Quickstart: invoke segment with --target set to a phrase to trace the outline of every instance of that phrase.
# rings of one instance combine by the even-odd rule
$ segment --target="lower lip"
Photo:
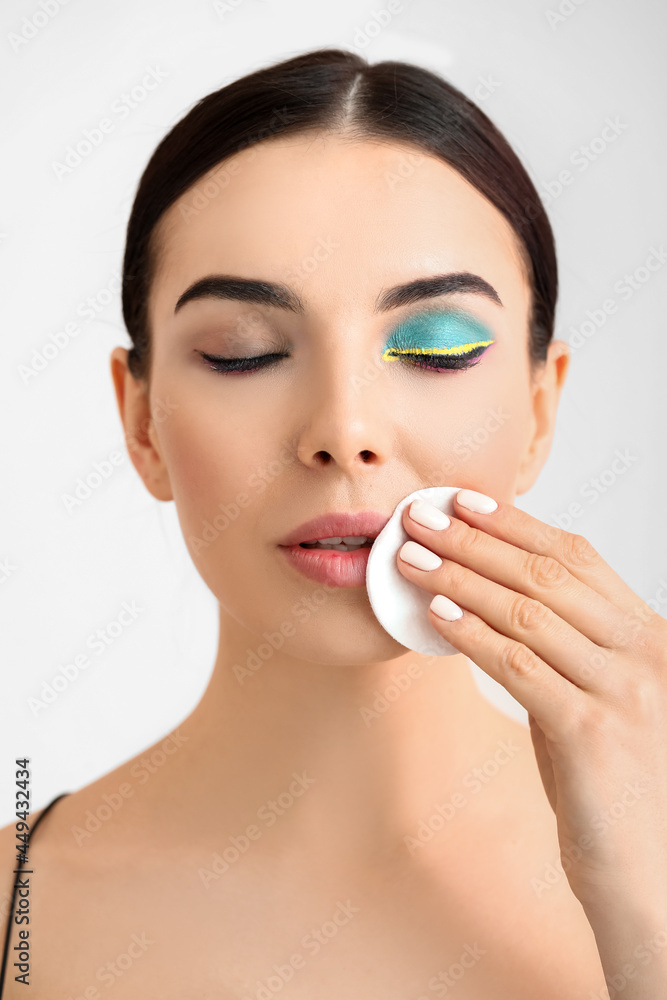
[[[337,587],[350,587],[365,586],[367,564],[371,546],[348,552],[315,548],[304,548],[298,545],[280,546],[290,564],[305,576],[316,582]]]

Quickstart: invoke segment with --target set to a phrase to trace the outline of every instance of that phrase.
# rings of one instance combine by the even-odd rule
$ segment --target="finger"
[[[656,614],[625,582],[609,565],[583,535],[568,532],[543,522],[511,504],[497,501],[497,509],[485,514],[472,510],[460,501],[473,504],[484,494],[465,489],[458,492],[454,499],[455,513],[468,523],[529,551],[542,555],[554,557],[575,577],[611,602],[628,617],[619,636],[618,645],[623,644],[627,629],[636,629],[637,619],[644,622],[655,621]]]
[[[440,530],[420,524],[412,518],[412,510],[419,516],[419,505],[412,503],[403,510],[403,525],[412,538],[443,557],[469,567],[481,575],[507,587],[518,594],[524,594],[540,602],[594,643],[603,646],[610,645],[609,636],[619,624],[619,609],[604,597],[575,577],[555,557],[534,553],[501,539],[456,517],[451,517],[449,526]]]
[[[608,687],[607,679],[590,665],[603,651],[597,645],[539,601],[489,580],[466,566],[445,559],[439,567],[421,569],[412,561],[428,567],[428,557],[439,558],[417,542],[410,540],[401,547],[398,554],[398,564],[402,574],[432,595],[444,594],[464,611],[470,611],[490,626],[495,633],[525,646],[570,682],[586,690],[600,690],[603,686]]]
[[[537,654],[521,643],[498,633],[479,617],[466,609],[456,621],[443,620],[429,607],[429,620],[441,635],[508,691],[535,719],[547,738],[555,743],[565,741],[585,709],[590,695],[580,689],[542,660]]]

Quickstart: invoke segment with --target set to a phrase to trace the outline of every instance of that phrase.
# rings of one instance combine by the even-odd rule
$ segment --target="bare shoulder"
[[[0,876],[1,880],[0,887],[1,894],[0,915],[0,941],[4,942],[10,914],[14,877],[13,871],[16,866],[17,844],[15,823],[12,822],[0,829]]]
[[[4,941],[11,916],[10,912],[12,900],[14,883],[16,877],[14,873],[19,861],[19,853],[22,846],[16,820],[12,821],[0,829],[0,943]],[[31,830],[46,807],[42,808],[31,813],[29,817],[29,825]]]
[[[46,868],[58,870],[63,879],[112,874],[117,865],[136,866],[162,843],[162,833],[167,836],[167,828],[156,816],[169,799],[165,789],[174,775],[179,755],[176,751],[187,738],[178,729],[84,785],[63,795],[46,817],[35,838],[34,851]]]

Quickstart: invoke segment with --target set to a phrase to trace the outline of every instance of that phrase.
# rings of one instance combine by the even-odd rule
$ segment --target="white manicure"
[[[409,511],[410,517],[418,523],[430,528],[439,530],[447,528],[451,522],[449,516],[433,505],[420,499],[416,499],[410,505]]]
[[[474,512],[483,513],[489,513],[495,511],[498,505],[496,501],[490,497],[479,492],[467,489],[461,489],[457,495],[457,499],[458,503]]]
[[[438,568],[442,563],[442,559],[433,552],[415,541],[410,540],[404,543],[399,552],[401,558],[405,561],[419,569],[429,571]]]
[[[461,608],[445,596],[439,594],[434,596],[430,606],[434,613],[445,620],[451,621],[456,620],[461,617],[463,613]]]
[[[396,555],[407,542],[419,547],[403,525],[409,523],[403,514],[414,500],[419,499],[429,502],[441,512],[454,518],[457,514],[454,499],[462,486],[453,486],[425,487],[413,491],[398,502],[388,522],[373,543],[368,557],[366,584],[371,607],[379,623],[391,637],[404,646],[426,656],[444,656],[459,655],[461,651],[446,640],[428,610],[433,595],[407,576]]]

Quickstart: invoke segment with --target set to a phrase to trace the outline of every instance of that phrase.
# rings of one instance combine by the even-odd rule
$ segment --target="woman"
[[[173,733],[108,774],[59,800],[31,844],[30,982],[36,996],[138,998],[396,997],[404,1000],[455,994],[458,1000],[605,997],[623,981],[623,998],[654,1000],[667,981],[666,894],[665,684],[667,624],[634,594],[583,538],[548,526],[512,505],[534,482],[548,455],[568,363],[567,344],[552,339],[558,279],[552,233],[536,191],[513,151],[485,115],[436,74],[399,62],[373,65],[348,52],[320,49],[252,74],[201,100],[160,143],[141,178],[127,231],[122,307],[133,347],[112,351],[111,370],[130,457],[151,495],[174,503],[193,563],[219,604],[220,636],[214,671],[201,701]],[[402,514],[411,541],[396,555],[403,576],[435,597],[429,623],[460,652],[447,658],[418,654],[395,642],[373,615],[363,581],[368,548],[401,499],[417,488],[461,486],[449,527],[425,504]],[[529,713],[529,731],[479,694],[470,661],[501,683]],[[308,553],[307,541],[340,538],[367,551]],[[1,831],[7,881],[15,855],[14,825]],[[3,997],[24,996],[10,964]],[[486,443],[469,447],[479,427],[487,428]]]

